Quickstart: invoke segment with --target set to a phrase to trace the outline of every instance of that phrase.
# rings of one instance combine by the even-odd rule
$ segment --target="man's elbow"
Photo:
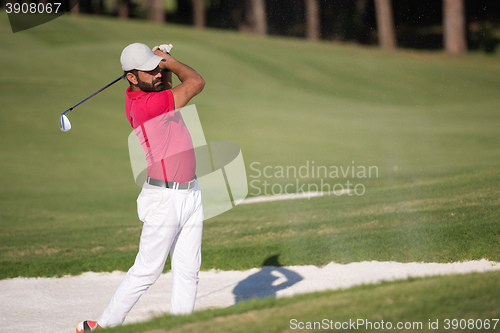
[[[197,92],[199,93],[204,89],[205,85],[205,80],[200,76],[199,76],[196,81]]]

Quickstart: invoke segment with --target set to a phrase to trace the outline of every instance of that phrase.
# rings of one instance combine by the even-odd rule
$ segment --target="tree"
[[[446,52],[453,54],[457,54],[466,52],[467,48],[465,22],[465,15],[464,0],[443,0],[443,32],[444,44]]]
[[[104,0],[100,0],[97,2],[97,6],[95,10],[94,9],[94,13],[99,14],[97,15],[102,15],[104,12]]]
[[[392,9],[392,5],[391,0],[375,0],[375,5],[377,25],[377,29],[380,46],[381,44],[384,49],[391,51],[396,49],[396,41],[394,23]]]
[[[204,28],[206,24],[206,14],[204,0],[193,0],[193,12],[194,26],[198,28]]]
[[[78,14],[79,12],[79,1],[77,0],[70,0],[69,3],[70,9],[70,13],[73,14]]]
[[[131,0],[118,0],[117,10],[118,12],[118,17],[121,19],[127,19],[129,15],[129,1]]]
[[[307,39],[312,40],[318,40],[320,35],[320,26],[319,5],[318,0],[305,0],[306,14],[306,29]]]
[[[356,35],[356,39],[359,43],[364,44],[368,44],[370,39],[369,34],[370,28],[368,24],[368,17],[367,12],[368,4],[368,0],[356,0],[356,24],[357,28]]]
[[[266,11],[265,0],[250,0],[247,3],[247,13],[248,21],[254,33],[261,35],[267,35],[267,20]]]
[[[165,21],[165,12],[163,6],[163,1],[161,0],[148,0],[146,1],[147,9],[147,20],[158,23],[164,23]]]

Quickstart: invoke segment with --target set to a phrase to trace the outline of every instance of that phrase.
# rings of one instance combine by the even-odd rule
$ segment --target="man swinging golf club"
[[[120,58],[124,74],[130,85],[126,92],[125,108],[127,118],[134,129],[146,154],[148,164],[147,171],[148,176],[137,201],[139,219],[143,222],[139,251],[134,264],[121,282],[98,321],[86,320],[77,324],[76,332],[93,331],[97,328],[113,327],[122,324],[129,312],[144,292],[155,282],[162,272],[169,252],[171,257],[172,285],[170,314],[187,314],[193,311],[197,292],[198,274],[201,263],[201,248],[203,217],[203,210],[200,191],[195,174],[196,164],[191,137],[179,112],[173,111],[184,106],[204,88],[205,83],[202,77],[194,70],[171,57],[169,53],[172,46],[164,44],[150,49],[146,44],[134,43],[124,49]],[[172,89],[172,72],[178,77],[181,83]]]

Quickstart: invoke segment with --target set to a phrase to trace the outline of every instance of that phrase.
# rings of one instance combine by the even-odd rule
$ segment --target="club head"
[[[62,114],[60,115],[59,124],[60,130],[66,132],[70,130],[71,128],[71,124],[69,120],[66,115]]]

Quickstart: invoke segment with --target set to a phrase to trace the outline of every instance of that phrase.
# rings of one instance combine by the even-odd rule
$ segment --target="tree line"
[[[100,15],[112,15],[124,19],[135,18],[144,19],[160,24],[167,22],[192,25],[200,29],[207,27],[237,30],[241,32],[263,35],[278,35],[300,37],[310,40],[334,40],[352,42],[363,44],[378,44],[385,49],[394,50],[398,47],[429,49],[443,49],[452,54],[464,53],[469,49],[483,49],[488,52],[494,52],[500,40],[500,1],[496,0],[252,0],[62,0],[66,10],[76,13],[84,13]]]

